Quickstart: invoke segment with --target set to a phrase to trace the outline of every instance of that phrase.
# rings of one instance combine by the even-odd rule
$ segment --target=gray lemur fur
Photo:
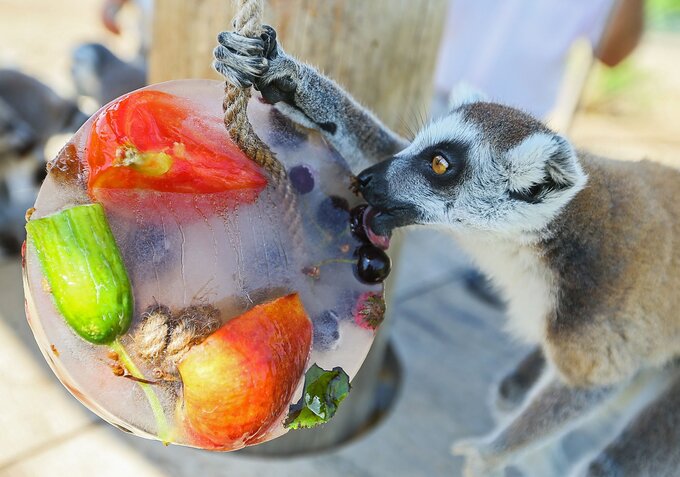
[[[509,424],[487,438],[456,443],[454,452],[466,457],[465,476],[494,475],[521,454],[568,431],[624,389],[641,369],[668,364],[679,351],[671,338],[678,329],[668,310],[677,310],[671,291],[680,279],[658,268],[680,257],[669,241],[680,222],[671,210],[679,174],[647,163],[625,164],[577,153],[567,141],[521,111],[484,101],[460,102],[447,117],[426,127],[410,144],[393,132],[331,80],[286,54],[277,44],[274,30],[266,26],[261,37],[253,39],[227,32],[219,34],[214,68],[237,85],[256,87],[265,99],[304,125],[318,129],[358,174],[359,185],[367,201],[381,210],[371,226],[378,232],[388,233],[396,227],[414,224],[448,225],[461,244],[487,269],[509,294],[509,330],[519,338],[540,347],[500,384],[499,399],[508,408],[529,400]],[[680,380],[633,419],[625,430],[588,465],[587,476],[677,475],[680,408],[677,402]],[[429,164],[436,154],[451,158],[451,174],[435,178]],[[533,389],[545,367],[557,372],[546,384]],[[639,281],[654,277],[662,284],[655,295]],[[646,250],[663,250],[668,260],[653,263]],[[536,316],[522,317],[523,309]],[[654,231],[657,224],[671,224]]]
[[[87,117],[78,107],[75,101],[61,97],[48,86],[36,79],[19,71],[10,69],[0,69],[0,160],[11,155],[20,156],[34,151],[44,163],[42,148],[50,137],[58,133],[74,131],[84,123]]]
[[[383,125],[378,118],[360,105],[334,82],[311,67],[296,60],[285,53],[277,43],[275,31],[270,27],[266,27],[261,39],[252,39],[228,32],[221,33],[218,38],[220,45],[214,49],[215,60],[214,65],[215,69],[234,83],[241,86],[253,86],[261,92],[263,97],[304,126],[319,130],[330,143],[347,161],[353,173],[357,173],[361,170],[404,149],[408,142]]]
[[[78,46],[72,53],[71,74],[75,88],[79,95],[92,97],[101,107],[122,95],[143,87],[146,83],[146,69],[134,63],[124,61],[103,45],[96,43],[88,43]]]

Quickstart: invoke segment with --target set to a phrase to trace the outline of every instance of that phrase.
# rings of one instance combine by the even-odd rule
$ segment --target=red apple
[[[183,383],[183,399],[179,413],[191,444],[204,448],[230,450],[258,441],[279,421],[283,419],[294,392],[303,375],[311,349],[312,325],[297,294],[292,294],[255,307],[228,322],[201,343],[191,348],[177,366]]]

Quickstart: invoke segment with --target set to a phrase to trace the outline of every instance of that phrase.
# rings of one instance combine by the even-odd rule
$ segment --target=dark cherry
[[[353,208],[350,212],[350,230],[352,235],[357,239],[363,242],[367,243],[369,242],[363,222],[364,214],[368,206],[367,204],[362,204]]]
[[[366,244],[359,247],[354,254],[357,259],[357,263],[354,267],[354,271],[357,278],[362,282],[368,284],[374,284],[383,282],[390,272],[391,268],[391,263],[390,259],[384,251],[370,244]]]

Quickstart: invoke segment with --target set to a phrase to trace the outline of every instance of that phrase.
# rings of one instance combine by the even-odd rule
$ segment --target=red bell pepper
[[[267,179],[259,167],[255,164],[229,139],[220,119],[198,110],[187,100],[165,92],[150,90],[142,90],[127,95],[106,107],[94,121],[88,142],[86,155],[89,168],[88,191],[94,197],[122,197],[110,189],[137,191],[151,191],[190,194],[219,194],[220,198],[238,198],[238,203],[252,203],[267,184]]]

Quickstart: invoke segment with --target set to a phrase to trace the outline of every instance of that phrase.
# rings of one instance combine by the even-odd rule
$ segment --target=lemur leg
[[[676,377],[676,381],[655,400],[644,409],[630,422],[619,436],[612,442],[591,462],[586,471],[588,477],[674,477],[680,475],[680,377]]]
[[[496,399],[495,403],[497,408],[503,411],[510,411],[516,409],[524,400],[528,393],[534,386],[538,382],[544,371],[546,362],[542,349],[538,346],[530,353],[506,376],[501,381],[498,387]]]
[[[389,129],[369,111],[361,106],[334,82],[311,67],[298,61],[285,53],[277,44],[274,28],[265,26],[261,37],[257,39],[247,38],[232,32],[221,32],[218,37],[219,44],[214,51],[214,67],[218,72],[241,86],[253,86],[261,92],[265,100],[273,104],[305,126],[318,129],[345,159],[354,173],[396,153],[406,147],[407,142]]]
[[[590,388],[579,388],[571,387],[557,380],[553,380],[542,389],[535,396],[509,425],[489,438],[458,441],[452,448],[454,454],[464,456],[466,460],[464,471],[466,477],[486,475],[505,466],[514,455],[571,430],[578,422],[615,393],[617,388],[612,387]]]

